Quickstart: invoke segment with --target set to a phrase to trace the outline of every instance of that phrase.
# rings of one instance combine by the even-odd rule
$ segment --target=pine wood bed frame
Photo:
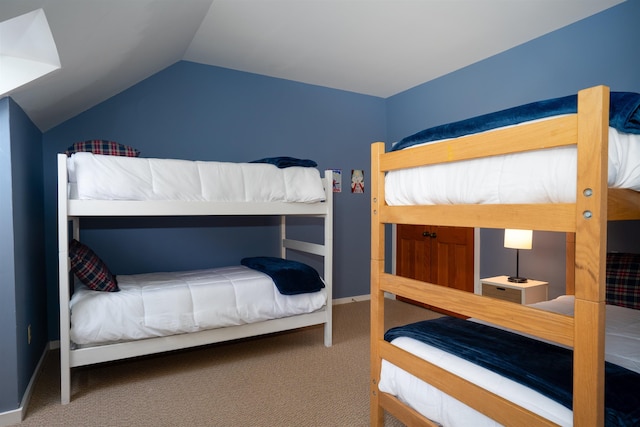
[[[293,203],[275,202],[245,203],[162,201],[113,201],[68,199],[68,187],[67,156],[59,153],[57,160],[58,164],[58,230],[61,380],[61,402],[66,405],[71,399],[71,369],[76,367],[181,349],[316,325],[324,325],[324,345],[330,347],[332,343],[333,221],[332,170],[324,171],[325,201],[316,203]],[[70,271],[68,247],[70,223],[73,238],[80,239],[80,219],[90,217],[190,216],[211,216],[215,215],[280,216],[280,256],[285,259],[290,250],[317,255],[323,257],[323,276],[327,298],[327,303],[324,308],[311,313],[253,323],[183,334],[89,347],[73,348],[70,338],[70,298],[73,280]],[[286,218],[292,216],[321,217],[324,223],[324,240],[321,244],[286,238]]]
[[[372,189],[371,212],[371,379],[370,384],[371,426],[384,425],[384,409],[408,425],[436,425],[395,397],[378,390],[381,360],[386,360],[410,373],[504,425],[552,425],[549,421],[466,381],[384,341],[384,292],[431,304],[442,309],[483,320],[569,346],[574,348],[574,373],[573,415],[575,426],[602,426],[604,421],[605,262],[606,258],[607,220],[640,220],[640,192],[607,188],[607,168],[609,89],[603,85],[578,92],[578,113],[530,124],[461,138],[408,150],[386,153],[384,143],[374,143],[371,148]],[[393,275],[385,272],[385,225],[399,223],[494,228],[513,228],[567,232],[567,294],[575,294],[575,313],[573,317],[534,309],[524,306]],[[577,198],[576,203],[485,205],[388,206],[385,202],[384,180],[386,172],[398,169],[576,144],[578,158],[577,181]]]

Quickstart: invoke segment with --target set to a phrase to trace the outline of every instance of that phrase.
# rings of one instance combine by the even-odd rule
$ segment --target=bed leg
[[[332,345],[332,326],[331,322],[327,322],[324,326],[324,343],[325,347],[331,347]]]
[[[65,405],[70,403],[70,394],[71,390],[70,383],[70,369],[66,369],[61,366],[61,372],[60,376],[61,380],[61,404]]]
[[[372,427],[384,427],[384,411],[379,402],[378,393],[380,393],[378,389],[377,384],[372,383],[371,387],[370,406],[370,422]]]
[[[332,312],[333,306],[330,300],[326,305],[325,309],[326,311],[326,321],[324,324],[324,343],[325,347],[332,347]]]

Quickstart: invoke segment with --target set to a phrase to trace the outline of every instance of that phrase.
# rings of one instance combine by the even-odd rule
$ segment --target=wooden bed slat
[[[380,167],[383,172],[399,169],[480,158],[498,155],[559,147],[575,144],[577,136],[575,123],[576,119],[575,115],[549,119],[545,121],[522,125],[515,128],[496,130],[492,132],[461,137],[454,140],[441,142],[441,143],[387,153],[380,161]],[[540,142],[544,141],[543,147]]]
[[[610,189],[608,191],[607,220],[611,221],[630,220],[640,220],[640,193],[629,189]]]
[[[385,223],[406,224],[424,224],[425,218],[429,218],[429,224],[444,226],[468,226],[472,223],[474,227],[489,228],[501,228],[542,229],[561,232],[575,230],[575,208],[573,204],[513,204],[497,205],[488,204],[484,205],[437,205],[415,206],[389,206],[382,210],[379,215],[381,221]]]
[[[568,346],[573,346],[574,317],[548,312],[517,304],[433,284],[389,274],[382,274],[380,278],[380,286],[381,290],[416,301],[432,305],[436,302],[438,307],[448,311],[475,318],[529,334],[533,334],[552,341]]]

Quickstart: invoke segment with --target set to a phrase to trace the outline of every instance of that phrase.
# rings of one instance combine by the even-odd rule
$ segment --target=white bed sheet
[[[530,152],[492,157],[392,171],[387,174],[385,181],[385,198],[388,205],[472,204],[559,203],[570,203],[576,200],[576,147],[562,147]],[[612,188],[626,188],[640,191],[640,135],[623,133],[613,128],[609,128],[608,185]]]
[[[507,379],[458,357],[412,339],[403,337],[395,339],[392,343],[416,355],[528,409],[562,426],[573,426],[572,411],[552,400],[513,381]],[[379,390],[395,396],[428,418],[448,427],[496,427],[500,424],[403,370],[383,360]],[[640,373],[640,311],[616,306],[606,305],[606,360]],[[573,314],[573,296],[565,296],[552,300],[532,305],[547,310],[567,314]]]
[[[190,201],[235,202],[296,202],[313,203],[325,200],[325,193],[319,171],[315,168],[301,167],[290,167],[281,169],[273,165],[264,163],[241,163],[145,158],[99,155],[86,152],[72,154],[67,161],[69,184],[69,198],[74,199],[113,200],[167,200]]]
[[[628,308],[606,304],[606,311],[605,359],[610,362],[626,368],[635,372],[640,373],[640,310],[636,310]],[[564,295],[553,300],[532,304],[531,306],[546,310],[569,315],[573,315],[574,305],[574,296]]]
[[[72,342],[78,345],[101,344],[156,337],[257,322],[316,311],[326,304],[327,298],[325,290],[297,295],[281,295],[268,275],[243,266],[236,266],[193,271],[156,273],[117,276],[120,292],[99,292],[90,290],[81,284],[77,285],[71,300],[71,327],[70,334]]]

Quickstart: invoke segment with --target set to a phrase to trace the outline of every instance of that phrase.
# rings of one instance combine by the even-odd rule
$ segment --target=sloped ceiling
[[[44,9],[59,53],[62,68],[16,89],[8,94],[20,105],[41,130],[45,131],[122,91],[179,60],[186,60],[386,98],[570,24],[622,2],[616,0],[228,0],[1,0],[0,5],[0,22],[40,8]]]

